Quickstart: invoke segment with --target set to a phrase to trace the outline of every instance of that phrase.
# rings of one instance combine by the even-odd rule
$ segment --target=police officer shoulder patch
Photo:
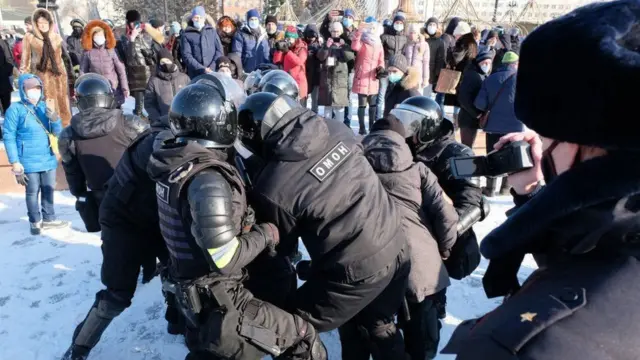
[[[167,185],[157,181],[156,186],[156,194],[158,199],[167,204],[169,204],[169,199],[170,187]]]
[[[351,155],[351,150],[344,143],[340,142],[327,153],[324,155],[322,159],[315,164],[309,171],[313,176],[321,182],[325,180],[330,175]]]

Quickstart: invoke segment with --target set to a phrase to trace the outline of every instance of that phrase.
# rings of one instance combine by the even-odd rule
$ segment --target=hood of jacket
[[[106,49],[114,49],[116,45],[116,41],[114,33],[111,29],[107,24],[100,20],[91,20],[86,26],[82,34],[81,43],[82,41],[82,46],[85,51],[88,51],[94,48],[92,30],[96,28],[100,28],[104,31],[106,41],[105,46]]]
[[[227,43],[227,44],[232,42],[234,36],[238,29],[236,23],[231,17],[227,16],[223,16],[218,20],[217,25],[217,32],[222,43]],[[222,29],[221,22],[226,19],[232,22],[233,26],[233,31],[230,33],[225,33]]]
[[[158,30],[154,28],[149,24],[145,24],[145,32],[157,43],[163,45],[165,42],[165,37],[163,33],[162,33]]]
[[[24,82],[29,79],[34,78],[36,78],[40,84],[40,87],[43,88],[43,83],[41,79],[35,75],[27,73],[27,74],[20,75],[19,79],[18,80],[18,85],[20,98],[22,102],[23,103],[27,105],[32,105],[30,101],[29,101],[27,97],[26,92],[24,89]],[[44,90],[41,97],[41,98],[38,104],[36,105],[40,105],[43,102],[44,98]]]
[[[172,140],[167,140],[161,148],[155,150],[151,156],[147,168],[147,172],[153,181],[159,181],[175,170],[178,166],[197,159],[203,160],[212,158],[213,157],[221,161],[227,161],[226,153],[222,157],[223,151],[205,148],[205,147],[195,142],[177,143]]]
[[[240,31],[246,34],[253,36],[255,36],[255,35],[251,28],[246,24],[244,24],[241,29]],[[259,29],[259,36],[265,35],[265,39],[269,38],[269,36],[266,32],[266,29],[263,27],[261,26],[257,29]],[[278,33],[276,30],[276,34]],[[283,38],[281,39],[284,39],[284,35]]]
[[[445,31],[445,34],[448,34],[453,36],[453,33],[456,27],[457,27],[461,20],[459,17],[452,17]]]
[[[277,130],[272,132],[264,141],[266,158],[275,158],[281,161],[301,161],[312,157],[326,149],[326,145],[329,140],[329,130],[326,124],[326,120],[320,117],[308,109],[300,107],[289,111],[280,120],[284,125]]]
[[[190,12],[186,14],[185,14],[182,19],[182,23],[186,23],[187,25],[188,26],[193,27],[193,23],[191,19],[191,12]],[[216,25],[216,21],[212,18],[210,14],[207,14],[206,17],[205,24],[211,25],[214,29]]]
[[[32,28],[32,32],[38,39],[44,39],[42,34],[36,25],[37,21],[37,18],[43,17],[49,22],[50,26],[49,35],[54,34],[53,28],[55,25],[52,14],[47,10],[43,8],[37,8],[33,13],[32,18],[32,22],[33,26]]]
[[[628,251],[638,251],[637,241],[628,241],[627,235],[637,236],[640,231],[640,167],[627,165],[640,160],[640,155],[631,153],[615,152],[583,162],[559,176],[547,185],[536,195],[518,209],[500,226],[487,235],[481,244],[481,252],[489,260],[501,258],[508,254],[538,253],[541,251],[559,256],[577,256],[589,253],[619,254]]]
[[[403,172],[413,165],[413,156],[410,149],[406,143],[405,139],[398,133],[392,130],[381,130],[372,132],[364,138],[362,142],[365,156],[376,172],[381,173]]]
[[[110,132],[117,126],[118,119],[122,117],[122,110],[116,109],[90,108],[74,115],[71,120],[70,124],[75,133],[84,138],[95,138],[107,135]]]

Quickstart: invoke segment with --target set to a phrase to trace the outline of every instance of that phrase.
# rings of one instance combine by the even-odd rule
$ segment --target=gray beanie
[[[388,67],[394,67],[398,69],[404,73],[407,73],[409,67],[408,62],[405,56],[401,54],[396,54],[389,59],[388,63]]]

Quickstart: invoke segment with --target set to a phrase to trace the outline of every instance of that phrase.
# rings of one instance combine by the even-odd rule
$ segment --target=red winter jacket
[[[306,63],[308,55],[308,52],[306,43],[300,39],[297,39],[292,48],[285,54],[279,51],[274,52],[273,63],[276,64],[283,63],[283,70],[289,73],[297,82],[299,89],[299,98],[305,98],[308,94],[308,87],[306,75]]]
[[[22,48],[22,40],[18,40],[14,45],[13,50],[13,56],[16,66],[16,67],[20,67],[21,62]]]

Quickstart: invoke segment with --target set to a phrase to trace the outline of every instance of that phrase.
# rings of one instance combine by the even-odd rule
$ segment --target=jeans
[[[54,194],[56,182],[56,170],[55,169],[43,172],[31,173],[26,174],[28,181],[26,188],[26,201],[29,219],[30,223],[36,223],[42,220],[46,222],[56,220],[54,208]],[[38,205],[38,197],[41,191],[41,202],[42,212],[40,212]]]
[[[324,109],[324,117],[327,119],[332,119],[337,120],[339,121],[344,119],[344,111],[345,111],[343,107],[337,107],[325,106]]]
[[[381,78],[379,81],[379,91],[377,99],[377,111],[376,120],[382,119],[384,115],[385,105],[385,98],[388,85],[388,78]]]
[[[354,80],[354,72],[350,72],[348,78],[348,97],[349,105],[344,109],[345,113],[344,114],[344,122],[347,127],[350,127],[351,119],[351,110],[350,112],[351,104],[351,98],[352,88]]]

